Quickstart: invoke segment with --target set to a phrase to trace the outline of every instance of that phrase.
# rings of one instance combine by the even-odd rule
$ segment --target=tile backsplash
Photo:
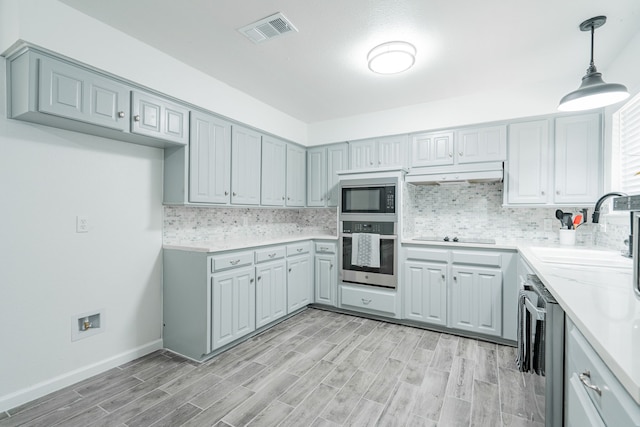
[[[540,242],[558,243],[558,231],[561,223],[555,218],[556,208],[544,207],[537,208],[515,207],[503,207],[503,182],[498,182],[485,183],[461,184],[438,186],[404,184],[403,229],[405,237],[415,237],[419,236],[493,238],[500,240],[528,240]],[[604,234],[596,224],[585,224],[576,230],[576,240],[578,244],[593,244],[614,249],[623,249],[622,241],[628,233],[628,227],[608,225]],[[593,206],[578,206],[574,207],[561,207],[563,211],[572,213],[574,217],[584,207],[589,208],[589,217],[593,210]],[[552,231],[544,231],[544,219],[551,219]]]
[[[238,208],[216,207],[164,206],[164,217],[163,240],[164,244],[174,244],[186,241],[194,242],[198,241],[233,240],[244,239],[248,237],[257,237],[272,238],[287,235],[312,234],[324,234],[337,235],[337,208],[272,209],[268,208]]]

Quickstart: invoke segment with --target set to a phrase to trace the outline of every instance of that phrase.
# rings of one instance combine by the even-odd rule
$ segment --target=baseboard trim
[[[58,390],[118,366],[143,356],[152,352],[163,348],[163,341],[160,339],[103,360],[63,374],[4,396],[0,396],[0,412],[9,410]]]

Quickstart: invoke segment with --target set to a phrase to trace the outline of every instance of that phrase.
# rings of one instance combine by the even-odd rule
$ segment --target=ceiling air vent
[[[299,31],[287,19],[282,13],[278,13],[248,25],[237,30],[256,44],[290,33]]]

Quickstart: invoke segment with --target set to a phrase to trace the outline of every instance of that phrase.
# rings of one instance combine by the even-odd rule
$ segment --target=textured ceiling
[[[589,61],[589,34],[578,31],[580,21],[597,15],[608,15],[608,23],[596,32],[596,65],[603,71],[640,28],[640,0],[535,0],[489,0],[481,2],[468,0],[325,0],[315,1],[293,0],[60,0],[66,4],[138,39],[304,122],[311,123],[492,90],[497,87],[518,87],[530,81],[537,83],[575,76],[575,87],[568,87],[567,92],[576,89]],[[406,40],[415,45],[418,51],[415,66],[405,74],[387,76],[373,74],[367,69],[366,54],[372,47],[389,40]],[[281,11],[300,31],[255,45],[237,31],[239,27]]]

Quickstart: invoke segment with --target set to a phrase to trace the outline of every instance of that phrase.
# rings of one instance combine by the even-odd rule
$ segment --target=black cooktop
[[[451,237],[451,238],[447,236],[443,237],[431,236],[420,236],[412,239],[412,240],[423,241],[441,242],[452,243],[468,243],[491,244],[496,244],[495,239],[491,238],[484,238],[462,237]]]

